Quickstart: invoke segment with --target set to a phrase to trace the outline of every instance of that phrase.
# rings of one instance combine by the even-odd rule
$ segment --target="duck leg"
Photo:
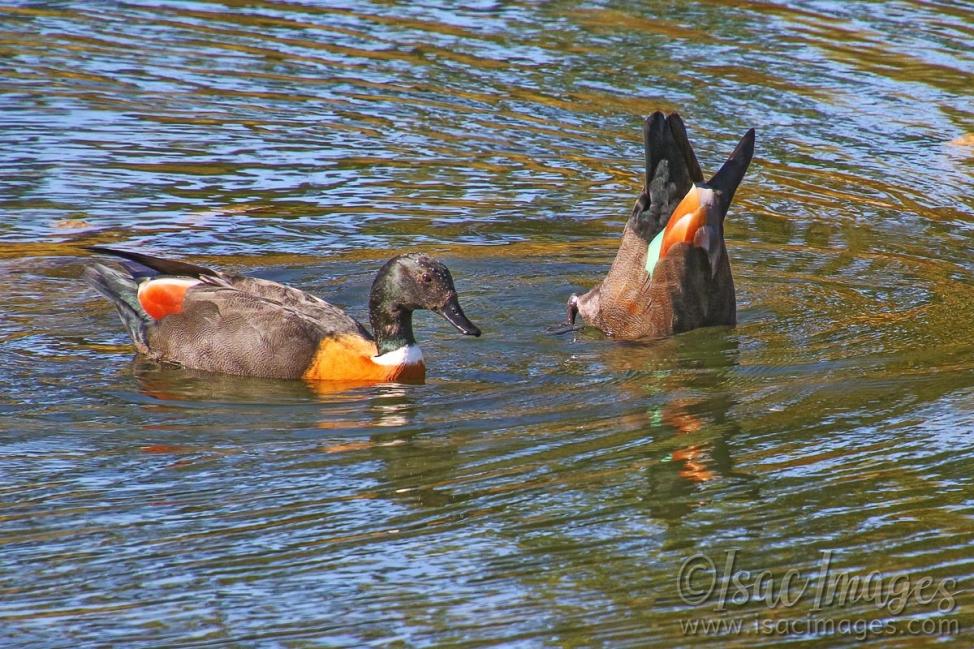
[[[572,294],[567,303],[566,308],[566,319],[564,322],[551,326],[546,329],[547,333],[554,335],[560,335],[571,332],[582,330],[582,325],[576,326],[575,322],[578,312],[577,295]]]

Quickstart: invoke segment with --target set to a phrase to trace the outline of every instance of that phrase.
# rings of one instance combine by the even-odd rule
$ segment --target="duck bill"
[[[468,319],[464,313],[459,303],[458,297],[454,293],[444,305],[435,311],[442,316],[464,335],[481,336],[481,330]]]

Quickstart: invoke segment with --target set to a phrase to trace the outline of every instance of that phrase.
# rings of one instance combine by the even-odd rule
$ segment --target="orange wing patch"
[[[315,355],[302,377],[307,380],[360,382],[375,383],[401,381],[422,381],[425,377],[425,367],[422,362],[409,365],[380,365],[374,362],[373,358],[378,352],[375,343],[360,336],[343,335],[323,339],[320,343]]]
[[[707,205],[701,205],[699,191],[695,185],[680,202],[669,220],[665,229],[659,257],[661,260],[665,255],[670,247],[680,242],[692,243],[697,230],[706,223],[707,211]]]
[[[154,319],[159,320],[169,315],[181,312],[186,291],[193,286],[202,282],[198,279],[175,277],[165,277],[150,280],[141,284],[138,291],[138,299],[144,311]]]

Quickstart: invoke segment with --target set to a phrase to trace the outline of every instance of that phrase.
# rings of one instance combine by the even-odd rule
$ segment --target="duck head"
[[[373,284],[370,297],[370,318],[380,355],[407,345],[415,344],[412,328],[412,314],[415,310],[426,309],[441,315],[464,335],[481,336],[481,330],[468,319],[461,308],[451,273],[443,263],[428,255],[418,253],[395,256],[380,269]]]

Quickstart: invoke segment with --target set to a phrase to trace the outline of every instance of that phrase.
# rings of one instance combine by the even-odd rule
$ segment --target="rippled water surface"
[[[16,2],[0,7],[0,522],[0,644],[8,646],[687,646],[839,646],[859,644],[850,630],[755,632],[759,624],[817,619],[887,625],[869,638],[880,646],[970,646],[974,641],[974,171],[974,9],[969,2],[353,2]],[[137,360],[111,306],[78,280],[91,244],[113,244],[285,281],[328,298],[364,320],[370,280],[383,260],[406,249],[433,252],[451,267],[468,315],[486,331],[481,339],[462,338],[436,316],[419,315],[416,328],[430,367],[427,384],[330,390],[298,383],[209,376]],[[738,287],[739,324],[641,344],[619,344],[587,330],[574,338],[545,335],[572,291],[587,289],[606,271],[640,180],[640,117],[658,109],[681,112],[704,169],[714,171],[749,126],[758,129],[758,152],[727,220],[728,244]],[[917,584],[926,577],[951,593],[926,604],[911,600],[902,612],[866,598],[816,608],[812,593],[827,555],[833,573]],[[691,591],[705,586],[711,578],[797,571],[811,589],[790,606],[771,606],[753,593],[720,609],[718,591],[698,602]],[[686,621],[746,622],[743,631],[693,632]],[[906,631],[910,621],[954,622],[954,628]],[[687,565],[702,566],[692,584],[682,584]]]

